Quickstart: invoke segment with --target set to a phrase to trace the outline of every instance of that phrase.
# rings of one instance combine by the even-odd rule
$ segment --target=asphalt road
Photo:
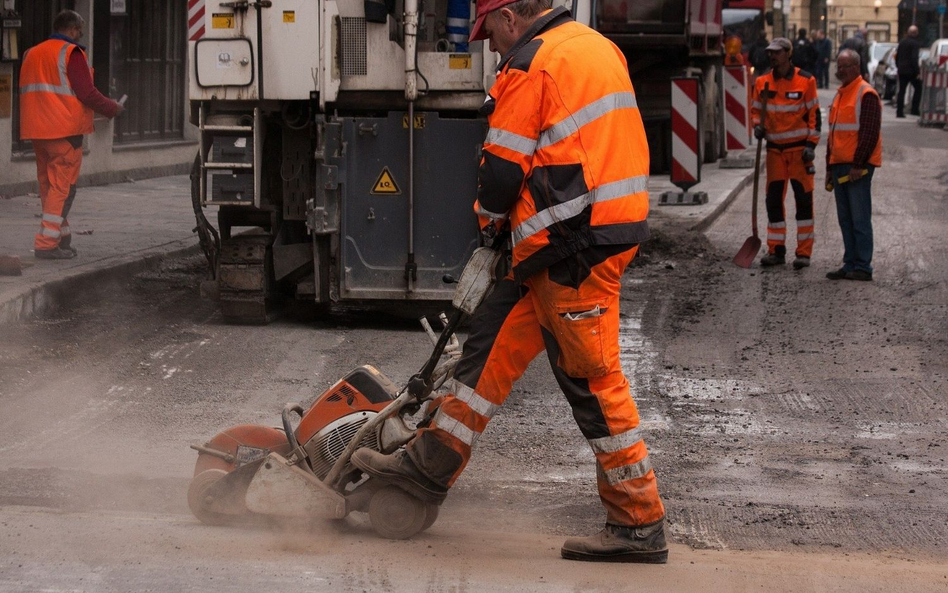
[[[625,280],[622,325],[623,363],[633,385],[666,504],[673,546],[670,564],[660,567],[601,566],[561,561],[557,551],[564,535],[594,533],[602,522],[591,455],[542,359],[530,368],[479,442],[473,459],[430,531],[407,542],[379,541],[362,520],[279,531],[263,527],[207,527],[190,517],[184,497],[195,457],[187,444],[204,441],[224,427],[240,423],[277,424],[285,401],[309,402],[351,368],[369,362],[400,383],[419,368],[429,344],[409,315],[345,310],[317,320],[291,315],[267,327],[229,327],[197,293],[201,261],[180,259],[153,273],[76,296],[72,305],[45,319],[3,327],[0,340],[0,591],[249,591],[303,587],[317,591],[748,591],[948,591],[948,429],[948,290],[948,250],[942,237],[948,228],[948,133],[886,118],[884,167],[875,181],[876,282],[829,282],[822,275],[838,266],[842,252],[831,197],[817,191],[817,242],[813,268],[801,272],[736,268],[728,262],[749,232],[750,192],[740,197],[704,236],[660,227]]]

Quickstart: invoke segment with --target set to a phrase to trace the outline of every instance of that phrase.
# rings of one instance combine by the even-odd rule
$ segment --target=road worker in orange
[[[480,166],[476,209],[484,235],[490,239],[507,223],[512,231],[513,268],[477,310],[450,388],[452,392],[405,449],[388,456],[363,448],[353,456],[353,463],[372,477],[397,485],[425,501],[440,504],[468,462],[473,446],[530,362],[544,350],[581,430],[595,456],[599,494],[606,511],[606,527],[595,536],[568,540],[560,551],[564,559],[660,563],[667,561],[663,506],[628,382],[620,366],[619,319],[621,277],[647,236],[649,154],[644,128],[624,57],[617,47],[593,30],[575,22],[565,8],[550,9],[550,0],[478,0],[471,40],[489,39],[490,49],[502,55],[497,77],[482,109],[490,122]]]
[[[767,140],[767,175],[766,206],[768,218],[767,244],[769,253],[761,259],[761,266],[783,265],[786,260],[786,238],[787,230],[785,200],[788,181],[793,191],[796,204],[796,227],[797,231],[796,254],[792,267],[798,270],[809,266],[814,242],[814,222],[813,199],[815,167],[813,163],[821,131],[821,114],[817,96],[816,79],[812,74],[793,66],[790,60],[792,49],[790,41],[785,38],[776,38],[765,48],[773,69],[756,80],[752,104],[752,114],[755,138]],[[765,114],[761,113],[765,86],[769,88]]]
[[[841,84],[831,106],[829,117],[829,136],[827,146],[827,186],[835,192],[839,225],[842,233],[844,248],[843,267],[825,274],[829,280],[841,280],[872,281],[873,231],[871,221],[872,202],[871,185],[874,171],[882,165],[882,140],[881,136],[882,104],[876,90],[860,76],[860,55],[852,49],[842,49],[837,58],[837,76]]]
[[[67,217],[73,203],[82,160],[83,135],[93,132],[93,111],[112,118],[124,109],[121,105],[105,97],[95,89],[84,46],[79,44],[85,24],[80,15],[69,9],[58,14],[53,23],[54,33],[49,39],[27,51],[22,62],[19,81],[21,138],[32,141],[37,163],[37,174],[42,207],[41,227],[34,240],[35,256],[40,259],[72,259],[78,252],[72,245]]]

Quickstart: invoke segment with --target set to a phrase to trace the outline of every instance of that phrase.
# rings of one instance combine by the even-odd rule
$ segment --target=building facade
[[[62,9],[75,9],[86,21],[85,37],[79,42],[85,45],[93,67],[96,88],[116,100],[127,94],[126,112],[113,121],[96,117],[94,133],[86,137],[80,186],[187,172],[197,150],[197,130],[188,123],[186,40],[187,24],[186,3],[160,0],[2,0],[0,10],[3,22],[0,57],[0,194],[11,195],[36,191],[35,167],[31,144],[19,139],[18,100],[17,91],[20,62],[25,51],[50,36],[53,17]]]
[[[843,42],[854,35],[859,28],[866,27],[869,41],[894,42],[899,41],[899,0],[768,0],[768,9],[782,12],[783,19],[775,18],[772,32],[776,36],[783,36],[793,39],[797,37],[798,32],[802,27],[810,33],[822,29],[833,43],[835,53]]]

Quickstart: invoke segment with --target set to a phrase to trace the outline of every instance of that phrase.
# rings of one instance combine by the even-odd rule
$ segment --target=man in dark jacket
[[[868,43],[866,40],[866,29],[861,28],[853,36],[843,42],[840,48],[840,52],[844,49],[850,49],[857,53],[860,57],[860,71],[864,80],[869,81],[868,71],[869,55]]]
[[[798,33],[798,37],[794,44],[791,58],[793,65],[809,73],[814,73],[817,60],[816,51],[808,38],[806,29],[801,28]]]
[[[750,47],[748,52],[749,56],[749,60],[754,68],[754,74],[759,77],[767,72],[770,68],[770,61],[766,49],[769,44],[767,37],[766,32],[761,30],[758,37]]]
[[[822,30],[818,30],[814,47],[817,53],[817,59],[816,72],[818,88],[829,89],[829,70],[832,51],[832,42],[827,38]]]
[[[913,93],[911,115],[919,115],[919,111],[921,95],[921,85],[919,63],[919,56],[920,44],[918,40],[919,31],[916,25],[911,25],[908,30],[906,37],[901,40],[896,51],[896,59],[899,81],[899,86],[897,102],[897,117],[901,118],[905,117],[904,109],[905,97],[908,85],[913,86]]]

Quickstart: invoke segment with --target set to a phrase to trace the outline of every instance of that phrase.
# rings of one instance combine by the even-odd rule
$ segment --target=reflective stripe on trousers
[[[552,282],[546,270],[526,280],[526,295],[510,277],[498,283],[486,301],[476,310],[451,389],[455,393],[445,398],[428,427],[421,429],[407,449],[415,464],[432,480],[451,487],[470,459],[472,445],[482,435],[490,419],[505,400],[515,382],[539,353],[545,349],[555,377],[571,406],[576,421],[595,455],[598,489],[610,524],[637,525],[652,522],[665,515],[639,421],[638,413],[620,366],[618,339],[619,300],[618,295],[622,272],[634,255],[635,249],[614,256],[593,267],[590,275],[576,290]],[[597,302],[599,311],[589,305]]]
[[[82,148],[74,148],[65,138],[55,140],[33,140],[33,146],[36,157],[37,173],[42,208],[41,225],[34,239],[34,249],[51,250],[59,246],[62,238],[69,235],[68,213],[74,199],[82,161]]]

